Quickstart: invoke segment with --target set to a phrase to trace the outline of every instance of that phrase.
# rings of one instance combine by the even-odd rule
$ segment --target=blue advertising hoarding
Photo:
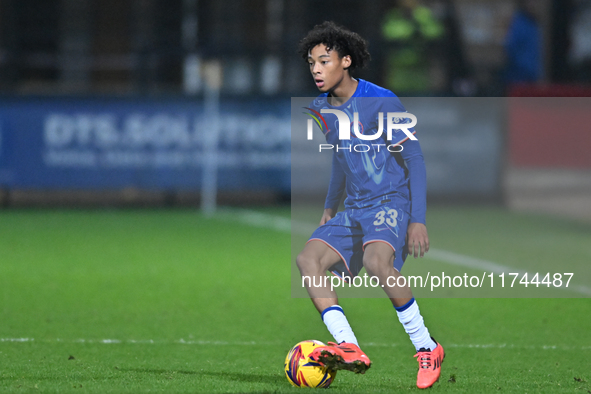
[[[5,100],[0,102],[0,187],[25,189],[116,189],[131,187],[149,190],[198,190],[201,186],[203,160],[205,156],[203,140],[208,132],[208,118],[202,101],[178,100],[157,100],[46,98]],[[290,140],[289,103],[268,100],[236,101],[226,100],[221,107],[219,142],[217,146],[218,184],[220,190],[271,190],[289,193],[290,187]]]

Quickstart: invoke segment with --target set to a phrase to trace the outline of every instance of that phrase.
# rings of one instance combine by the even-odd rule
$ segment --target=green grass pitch
[[[291,297],[291,239],[290,232],[243,223],[235,210],[208,219],[191,210],[117,210],[113,211],[41,210],[0,210],[0,392],[85,392],[108,393],[164,392],[302,392],[290,386],[283,373],[283,362],[289,347],[304,339],[332,340],[309,300]],[[591,393],[591,365],[588,354],[591,350],[591,304],[588,298],[421,298],[420,307],[431,333],[444,345],[447,354],[440,381],[431,388],[432,392]],[[432,247],[529,270],[541,267],[558,271],[568,262],[584,265],[591,261],[591,226],[531,215],[515,215],[499,208],[430,208],[428,218]],[[374,365],[364,376],[340,371],[330,392],[418,392],[415,386],[417,365],[413,349],[387,299],[342,299],[349,320]],[[436,260],[408,260],[408,270],[419,273],[437,266]],[[268,215],[290,217],[289,208],[259,210]],[[589,269],[580,271],[577,284],[589,285]]]

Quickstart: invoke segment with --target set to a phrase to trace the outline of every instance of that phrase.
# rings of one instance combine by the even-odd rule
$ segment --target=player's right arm
[[[333,218],[336,214],[336,213],[337,212],[330,208],[326,209],[324,209],[322,217],[320,221],[320,225],[323,225]]]
[[[338,210],[346,184],[346,175],[336,157],[333,153],[331,177],[330,181],[323,214],[319,225],[323,225],[335,216]]]

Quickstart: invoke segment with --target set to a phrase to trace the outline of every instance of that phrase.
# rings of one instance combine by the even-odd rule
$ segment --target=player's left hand
[[[427,230],[425,225],[421,223],[410,223],[408,227],[406,239],[409,253],[409,255],[414,255],[414,258],[417,258],[418,256],[423,257],[425,252],[428,252],[429,248],[429,240]]]

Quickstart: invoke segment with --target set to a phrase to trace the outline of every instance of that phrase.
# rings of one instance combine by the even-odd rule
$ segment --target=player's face
[[[328,50],[325,44],[319,44],[310,50],[308,57],[308,61],[313,78],[317,87],[322,93],[334,91],[348,74],[347,68],[351,65],[351,60],[350,56],[345,56],[341,58],[336,50]]]

